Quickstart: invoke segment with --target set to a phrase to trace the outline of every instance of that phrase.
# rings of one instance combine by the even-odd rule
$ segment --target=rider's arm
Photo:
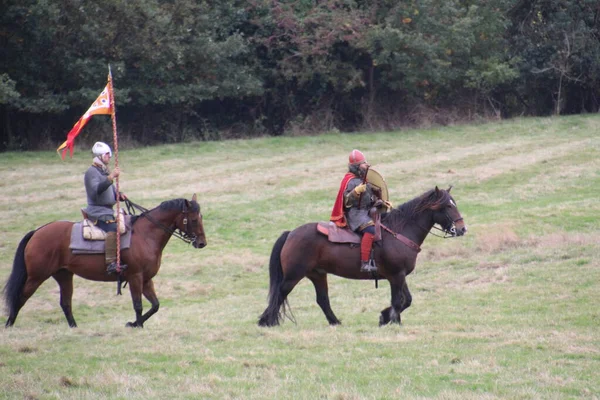
[[[109,180],[107,176],[103,174],[95,168],[89,168],[85,175],[84,181],[87,193],[96,198],[109,188],[112,184],[112,180]]]
[[[354,205],[354,201],[358,199],[361,196],[354,189],[361,184],[360,180],[356,179],[353,179],[348,182],[345,192],[344,190],[344,207],[346,208],[350,208]]]

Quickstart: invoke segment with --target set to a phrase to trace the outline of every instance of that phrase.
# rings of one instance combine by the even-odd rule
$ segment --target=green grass
[[[58,303],[58,287],[52,279],[43,284],[23,308],[13,328],[0,331],[0,399],[144,399],[148,398],[265,399],[527,399],[600,398],[600,246],[598,188],[600,184],[600,117],[593,115],[555,118],[518,119],[488,124],[383,133],[328,134],[311,137],[284,137],[185,144],[120,150],[121,188],[134,201],[150,209],[165,200],[199,194],[209,246],[199,251],[173,238],[167,246],[155,285],[162,307],[139,331],[123,327],[134,315],[127,289],[122,297],[115,296],[115,285],[76,279],[73,309],[79,328],[69,329]],[[327,220],[351,149],[361,148],[373,166],[387,178],[392,202],[397,206],[434,187],[454,185],[452,192],[470,230],[467,236],[453,240],[428,237],[408,283],[414,304],[403,313],[403,326],[378,327],[379,312],[390,304],[389,284],[352,281],[329,276],[331,307],[344,324],[330,328],[316,302],[312,283],[303,279],[288,298],[296,323],[288,321],[276,328],[259,328],[255,323],[265,307],[268,288],[268,261],[271,249],[281,232],[311,221]],[[78,147],[72,160],[61,161],[54,151],[0,154],[0,285],[8,279],[16,246],[26,232],[55,219],[78,220],[85,201],[83,174],[90,162],[89,152]]]

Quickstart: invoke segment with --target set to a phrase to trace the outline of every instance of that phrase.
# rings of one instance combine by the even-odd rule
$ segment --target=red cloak
[[[340,227],[346,227],[347,223],[344,212],[344,193],[346,189],[348,182],[352,179],[356,177],[356,175],[352,173],[348,172],[343,178],[341,182],[340,186],[334,205],[331,215],[330,220]]]

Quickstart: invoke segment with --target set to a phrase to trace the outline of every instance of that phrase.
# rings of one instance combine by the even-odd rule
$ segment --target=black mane
[[[182,198],[178,198],[180,199],[175,199],[162,202],[159,206],[154,208],[154,209],[158,208],[163,211],[178,210],[182,211],[184,209],[187,200]],[[196,201],[189,201],[189,211],[194,212],[199,212],[200,206]],[[132,226],[136,221],[137,219],[147,213],[148,213],[154,210],[148,210],[139,215],[132,215],[131,222]]]
[[[183,210],[186,204],[187,200],[182,198],[178,198],[180,199],[175,199],[167,201],[162,202],[159,207],[162,211],[163,210],[167,211],[175,209],[179,210]],[[194,201],[189,201],[190,207],[190,212],[195,212],[199,211],[199,204]]]
[[[417,197],[391,210],[390,212],[382,214],[381,222],[391,227],[395,227],[395,230],[399,230],[403,228],[405,224],[419,214],[429,209],[436,210],[451,200],[451,197],[448,191],[440,189],[432,189]]]

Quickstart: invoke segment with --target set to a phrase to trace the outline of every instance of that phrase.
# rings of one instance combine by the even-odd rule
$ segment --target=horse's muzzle
[[[198,249],[202,249],[203,248],[207,245],[206,241],[200,241],[196,240],[192,242],[193,247]]]
[[[460,222],[460,223],[453,225],[449,233],[453,236],[462,236],[466,234],[468,230],[467,226],[464,223]]]

